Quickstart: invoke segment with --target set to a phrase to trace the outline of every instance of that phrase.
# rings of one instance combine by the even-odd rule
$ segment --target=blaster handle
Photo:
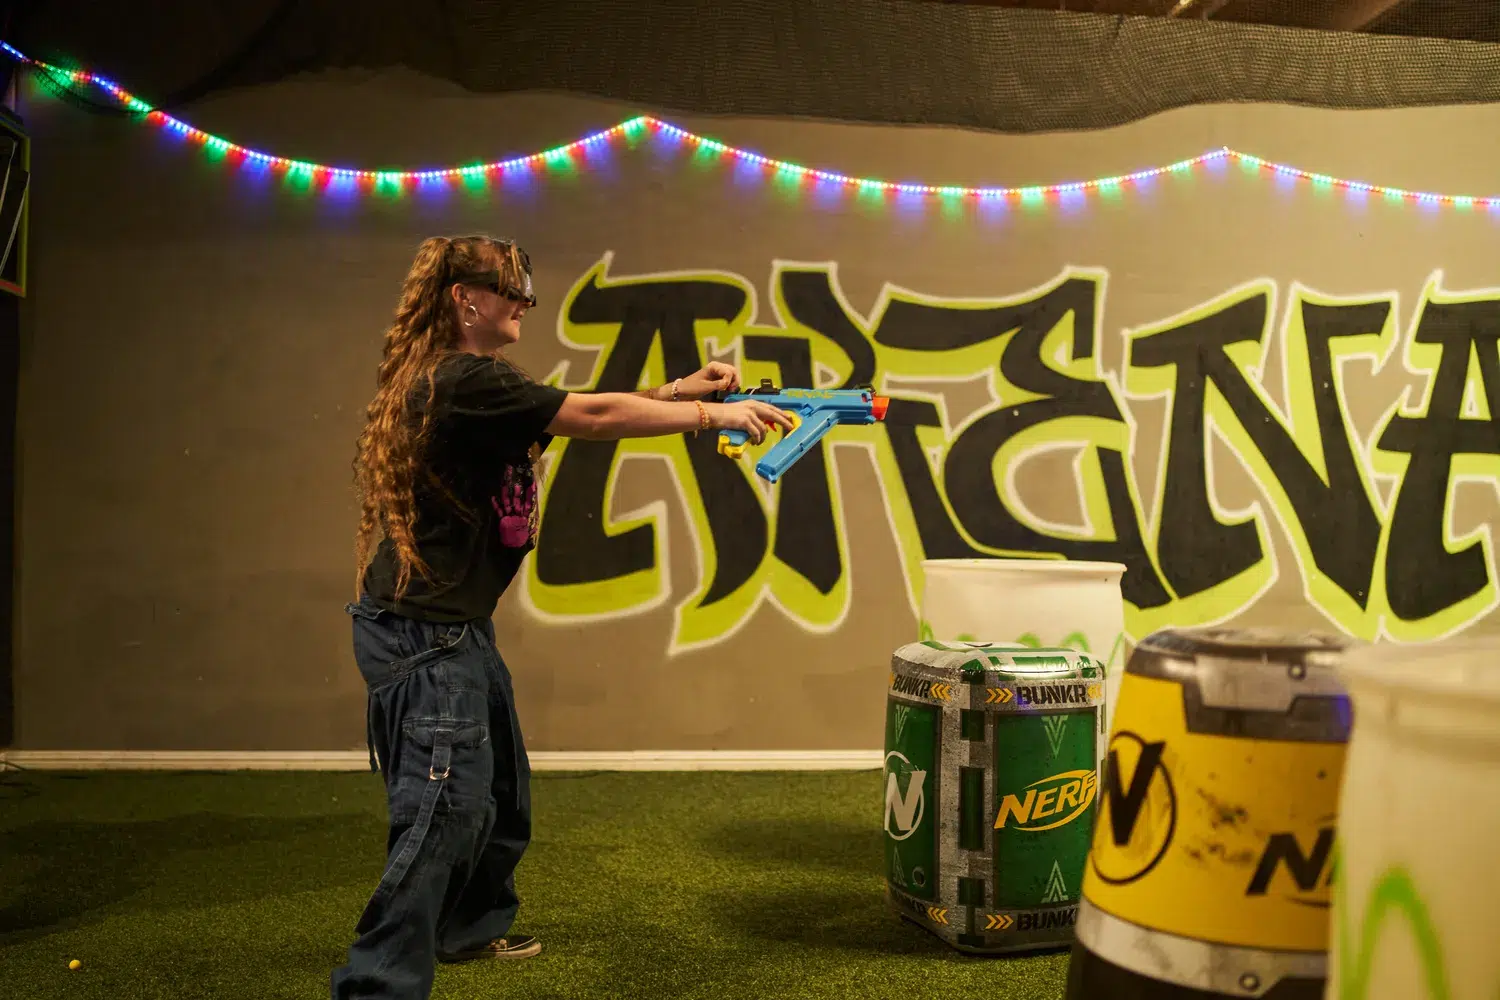
[[[769,482],[775,483],[790,466],[839,422],[838,414],[831,410],[816,411],[804,420],[794,420],[795,427],[763,457],[756,467],[756,473]]]

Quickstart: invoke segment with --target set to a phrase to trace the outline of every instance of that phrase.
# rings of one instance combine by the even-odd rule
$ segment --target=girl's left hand
[[[716,391],[722,390],[729,393],[738,387],[740,383],[739,374],[735,367],[726,363],[713,361],[697,372],[682,379],[678,388],[678,399],[689,401],[701,399]]]

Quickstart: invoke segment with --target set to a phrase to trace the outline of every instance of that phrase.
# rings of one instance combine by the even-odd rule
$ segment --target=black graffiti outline
[[[1127,381],[1136,381],[1146,370],[1165,369],[1172,374],[1152,376],[1151,383],[1172,380],[1166,392],[1131,392],[1135,399],[1164,394],[1168,400],[1158,470],[1152,535],[1161,569],[1179,599],[1211,592],[1262,567],[1263,580],[1252,601],[1282,576],[1269,525],[1274,522],[1295,550],[1307,597],[1337,621],[1341,616],[1314,595],[1309,583],[1314,573],[1334,584],[1362,613],[1369,609],[1385,525],[1373,488],[1370,464],[1349,421],[1343,365],[1369,352],[1335,346],[1336,341],[1381,338],[1391,322],[1393,310],[1390,298],[1331,299],[1294,282],[1282,318],[1276,319],[1274,283],[1260,278],[1127,334]],[[1218,435],[1262,496],[1241,511],[1226,511],[1217,497],[1212,443]],[[1311,413],[1297,413],[1291,371],[1293,363],[1306,363],[1313,384]],[[1278,406],[1268,395],[1267,361],[1273,336],[1279,340],[1284,403]],[[1322,469],[1317,468],[1294,437],[1299,417],[1314,422]],[[1234,345],[1252,346],[1259,354],[1258,372],[1254,378],[1229,353]],[[1293,359],[1289,331],[1295,318],[1301,329],[1299,358]],[[1212,414],[1216,408],[1227,409],[1232,426]],[[1229,436],[1236,431],[1249,445],[1240,447]]]
[[[1371,434],[1371,454],[1407,455],[1391,491],[1385,552],[1384,580],[1388,613],[1404,626],[1428,621],[1472,601],[1484,604],[1474,618],[1494,607],[1499,600],[1493,542],[1486,524],[1465,538],[1450,538],[1449,526],[1459,484],[1472,478],[1455,470],[1459,456],[1500,457],[1500,288],[1456,292],[1443,289],[1440,271],[1428,279],[1403,342],[1402,365],[1422,383],[1421,401],[1408,411],[1400,400],[1388,409]],[[1469,389],[1471,360],[1477,357],[1488,419],[1464,417],[1464,401]],[[1399,566],[1422,565],[1423,573],[1399,575]],[[1437,356],[1431,366],[1420,361],[1418,354]],[[1415,506],[1402,502],[1415,495]],[[1449,545],[1467,543],[1455,552]]]
[[[1101,338],[1098,302],[1102,297],[1104,278],[1098,277],[1097,269],[1065,268],[1053,281],[1002,300],[947,300],[932,296],[920,296],[886,285],[882,290],[868,318],[863,317],[848,302],[838,281],[836,264],[776,261],[772,273],[772,302],[776,304],[779,327],[760,326],[752,317],[756,298],[753,286],[738,275],[724,272],[692,272],[688,275],[650,275],[619,279],[606,276],[610,255],[606,255],[604,261],[591,272],[597,281],[602,274],[610,284],[648,286],[659,293],[674,281],[693,280],[715,285],[722,289],[729,286],[736,286],[743,291],[743,309],[722,308],[717,318],[725,320],[725,333],[719,340],[719,356],[736,351],[742,360],[775,361],[781,369],[796,366],[800,378],[810,381],[816,376],[820,383],[827,363],[818,352],[812,350],[807,337],[821,337],[844,352],[843,364],[834,366],[838,378],[846,385],[859,379],[870,366],[870,357],[877,366],[881,350],[892,342],[900,343],[900,338],[890,331],[899,330],[899,324],[891,319],[893,308],[898,317],[903,310],[943,308],[944,303],[981,301],[991,307],[997,302],[1009,303],[1013,308],[1035,309],[1051,294],[1073,282],[1079,283],[1074,287],[1091,286],[1094,292],[1095,308],[1092,320],[1087,320],[1074,313],[1072,335],[1074,340],[1073,361],[1090,357],[1102,342]],[[1413,420],[1422,421],[1431,414],[1432,396],[1440,376],[1446,377],[1448,383],[1454,383],[1454,366],[1440,358],[1436,365],[1422,366],[1409,360],[1410,351],[1425,322],[1430,324],[1443,307],[1455,303],[1471,311],[1500,316],[1500,290],[1493,292],[1484,291],[1444,296],[1436,292],[1424,296],[1422,305],[1412,317],[1410,337],[1402,337],[1400,330],[1395,330],[1387,352],[1378,357],[1362,351],[1329,351],[1324,359],[1329,364],[1328,377],[1333,389],[1325,399],[1314,387],[1313,403],[1321,407],[1318,440],[1324,444],[1325,472],[1327,467],[1327,435],[1323,433],[1323,425],[1328,424],[1330,415],[1337,418],[1344,441],[1348,444],[1354,467],[1367,484],[1382,480],[1393,480],[1395,485],[1389,504],[1382,504],[1376,499],[1377,516],[1382,528],[1379,544],[1379,556],[1370,556],[1373,571],[1384,573],[1387,584],[1399,570],[1384,548],[1393,530],[1384,524],[1386,511],[1391,511],[1393,523],[1402,495],[1412,496],[1410,461],[1403,470],[1393,475],[1381,471],[1375,459],[1376,452],[1394,453],[1411,444],[1400,436],[1408,433]],[[898,549],[906,550],[909,541],[915,541],[919,547],[919,557],[970,556],[983,556],[1008,552],[1010,549],[997,549],[991,544],[995,539],[993,521],[986,524],[983,518],[976,518],[972,509],[972,496],[961,490],[958,505],[954,506],[951,483],[946,476],[940,485],[930,460],[930,444],[923,444],[923,437],[931,432],[922,428],[931,428],[944,443],[942,447],[946,453],[941,457],[945,467],[961,463],[953,457],[956,447],[981,420],[1007,407],[998,403],[971,416],[954,427],[947,426],[946,410],[939,395],[918,390],[888,392],[892,397],[891,411],[887,419],[884,441],[890,445],[890,452],[884,452],[879,444],[873,443],[860,446],[869,452],[880,480],[887,519],[894,533]],[[767,522],[767,529],[774,523],[774,534],[768,537],[756,561],[745,560],[738,568],[724,565],[717,559],[719,552],[708,552],[714,540],[696,538],[699,558],[706,571],[711,566],[715,567],[714,576],[697,596],[696,606],[702,608],[733,595],[741,609],[726,631],[722,630],[705,641],[715,642],[727,638],[739,629],[760,606],[768,600],[778,605],[782,611],[799,620],[804,616],[803,610],[786,605],[779,597],[777,587],[770,578],[763,575],[768,556],[814,590],[825,596],[833,594],[840,585],[845,589],[835,622],[810,625],[813,631],[825,631],[841,622],[847,613],[849,604],[847,579],[851,568],[847,516],[842,509],[835,511],[832,493],[835,472],[830,457],[820,454],[816,459],[811,456],[799,463],[811,471],[806,472],[807,499],[793,503],[791,507],[805,507],[810,503],[817,514],[817,518],[800,520],[781,517],[785,506],[785,496],[767,506],[764,498],[749,494],[754,503],[745,507],[746,517],[753,523],[755,511],[765,517],[768,510],[776,513],[775,522]],[[1367,356],[1372,357],[1371,374],[1376,377],[1385,374],[1392,359],[1390,351],[1404,341],[1408,354],[1402,360],[1407,373],[1425,381],[1424,395],[1429,396],[1418,410],[1403,409],[1399,404],[1392,406],[1371,434],[1363,436],[1354,430],[1348,408],[1343,367],[1348,361]],[[1268,479],[1247,465],[1243,456],[1236,451],[1234,456],[1245,467],[1250,479],[1261,496],[1246,511],[1254,516],[1266,542],[1262,547],[1263,559],[1269,561],[1273,582],[1281,576],[1276,563],[1275,546],[1269,544],[1269,526],[1273,519],[1287,538],[1297,541],[1294,532],[1315,533],[1316,528],[1309,528],[1293,505],[1288,504],[1274,495],[1274,490],[1284,488],[1285,482],[1274,474],[1277,466],[1271,465],[1273,475]],[[1269,385],[1267,372],[1272,371],[1265,364],[1268,341],[1279,333],[1283,336],[1280,343],[1284,376],[1290,348],[1286,339],[1289,321],[1285,315],[1278,320],[1273,318],[1275,311],[1267,304],[1259,326],[1258,336],[1254,339],[1261,351],[1262,363],[1253,377],[1236,362],[1229,362],[1230,377],[1239,378],[1242,388],[1247,388],[1259,397],[1251,401],[1262,406],[1276,417],[1284,439],[1295,415],[1290,408],[1289,384],[1282,382],[1283,402],[1277,405],[1265,391]],[[1104,371],[1096,364],[1099,378],[1086,380],[1098,399],[1112,398],[1114,411],[1089,413],[1092,418],[1102,416],[1121,424],[1134,452],[1137,430],[1132,408],[1124,404],[1126,400],[1138,399],[1142,396],[1127,386],[1122,387],[1125,375],[1134,360],[1133,343],[1119,375]],[[650,556],[646,555],[646,547],[639,541],[628,541],[633,535],[638,538],[642,532],[649,541],[654,539],[653,532],[666,530],[666,523],[659,521],[655,524],[638,525],[611,536],[628,540],[623,542],[604,542],[606,546],[614,546],[616,554],[623,552],[631,554],[624,546],[633,545],[640,549],[629,564],[634,573],[647,566],[661,575],[663,591],[661,599],[668,597],[670,582],[667,568],[661,561],[665,548],[665,539],[654,540],[650,547]],[[1359,307],[1368,310],[1387,309],[1387,302],[1394,303],[1394,294],[1385,297],[1373,296],[1337,300],[1334,307],[1323,306],[1317,300],[1334,298],[1305,289],[1298,282],[1293,282],[1287,300],[1287,316],[1292,308],[1298,308],[1309,314],[1324,310],[1330,315],[1352,315]],[[587,502],[587,494],[601,490],[607,493],[617,474],[618,460],[614,460],[601,485],[581,488],[576,478],[570,483],[565,475],[560,477],[561,467],[568,460],[565,455],[553,457],[548,494],[548,500],[556,500],[561,493],[561,504],[543,504],[543,533],[548,535],[546,522],[548,507],[553,506],[555,511],[565,511],[570,493],[574,502]],[[1160,545],[1162,513],[1159,508],[1151,517],[1152,531],[1143,540],[1144,559],[1155,574]],[[1457,471],[1450,459],[1448,466],[1448,475],[1441,513],[1444,525],[1436,528],[1440,538],[1446,538],[1447,511],[1453,502],[1457,484],[1471,477]],[[1140,523],[1147,523],[1135,494],[1138,479],[1125,462],[1120,478],[1125,501],[1120,505],[1128,510],[1133,502]],[[971,323],[967,328],[949,335],[955,343],[938,346],[961,351],[994,335],[976,327]],[[1494,385],[1500,385],[1500,368],[1493,362],[1492,351],[1488,354],[1481,352],[1481,376],[1487,404],[1493,399]],[[620,347],[620,340],[643,335],[638,331],[629,337],[616,336],[611,342],[599,349],[600,356],[594,367],[591,383],[597,385]],[[698,483],[687,484],[676,460],[669,459],[675,487],[682,500],[691,507],[696,502],[706,506],[706,501],[692,496],[695,490],[701,491]],[[784,289],[798,283],[816,289],[821,298],[822,320],[815,309],[809,309],[810,298],[793,295],[791,305],[783,311]],[[1022,354],[1012,354],[1015,342],[1013,338],[996,362],[1003,376],[1014,385],[1015,363],[1026,363]],[[1479,589],[1470,588],[1468,595],[1483,594],[1486,587],[1493,591],[1492,559],[1478,566],[1478,572],[1472,574]],[[1040,359],[1036,371],[1044,380],[1078,383],[1078,379],[1051,367],[1046,359]],[[704,348],[716,338],[701,335],[696,330],[689,330],[687,335],[693,338],[692,356],[695,364],[701,359]],[[1417,610],[1427,612],[1426,616],[1413,619],[1420,629],[1422,623],[1455,607],[1452,603],[1445,606],[1430,602]],[[1235,606],[1234,614],[1241,613],[1259,594],[1248,595],[1240,594],[1227,595],[1222,604]],[[1469,384],[1467,357],[1457,382],[1457,401],[1454,406],[1462,409]],[[612,610],[588,613],[581,617],[595,617],[599,615],[632,614],[644,610],[645,606],[640,601]],[[545,583],[568,582],[567,578],[556,573],[557,564],[555,560],[538,576]],[[1306,591],[1309,570],[1317,568],[1307,564],[1304,551],[1300,544],[1293,544],[1297,554],[1298,567],[1302,572]],[[1040,547],[1030,550],[1039,554],[1049,554],[1056,551],[1057,544],[1068,540],[1042,534],[1046,548]],[[1160,610],[1169,611],[1185,594],[1165,590]],[[1488,555],[1490,547],[1486,537],[1474,542],[1472,533],[1467,551]],[[1025,508],[1015,509],[1002,493],[997,498],[999,507],[1018,523],[1016,512]],[[918,381],[930,381],[926,376],[891,371],[877,373],[879,377],[891,376]],[[812,537],[798,537],[791,527],[807,528],[811,519],[819,522]],[[1305,325],[1304,349],[1320,336],[1312,328],[1316,323],[1309,320]],[[1349,619],[1324,607],[1323,611],[1346,630],[1351,630]],[[1360,595],[1356,587],[1355,598],[1364,603],[1360,606],[1371,611],[1369,587]],[[1207,305],[1224,302],[1229,296],[1222,295],[1187,312],[1203,312]],[[716,522],[723,523],[724,515],[704,517],[711,535]],[[1044,341],[1055,324],[1041,324],[1038,336]],[[1476,453],[1487,456],[1500,454],[1487,443]],[[894,471],[900,480],[901,489],[897,491],[887,475],[887,471]],[[1453,393],[1451,386],[1442,393],[1439,401],[1447,406]],[[1355,334],[1335,334],[1321,339],[1323,348],[1340,336],[1351,336]],[[811,321],[836,331],[832,336],[810,326]],[[1148,329],[1159,331],[1167,328],[1171,320],[1154,323]],[[746,584],[760,578],[753,593],[741,593]],[[1493,349],[1495,338],[1487,333],[1478,338]],[[1493,419],[1497,407],[1490,405],[1491,420],[1485,425],[1490,428],[1500,426]],[[908,507],[899,513],[908,525],[903,528],[898,522],[898,509],[904,502]],[[908,570],[906,582],[908,597],[913,597],[912,582]],[[983,530],[976,538],[969,528],[978,522]],[[1169,425],[1163,429],[1168,445],[1172,444],[1171,429]],[[1020,381],[1036,384],[1037,379],[1026,373]],[[862,361],[864,347],[877,352]],[[970,309],[964,319],[971,322],[978,310]],[[567,308],[577,306],[577,297],[570,295]],[[1083,474],[1076,474],[1075,481],[1080,487],[1084,486]],[[1174,391],[1172,405],[1175,411],[1180,398]],[[1291,506],[1293,516],[1287,517],[1283,506]],[[1097,481],[1091,480],[1088,489],[1098,490]],[[1310,466],[1305,453],[1298,452],[1302,461]],[[1136,601],[1129,601],[1134,608],[1139,609],[1144,605]],[[678,338],[685,346],[687,339],[678,330]],[[1170,449],[1164,448],[1162,461],[1164,465]],[[1090,337],[1092,341],[1079,348],[1082,339]],[[903,554],[902,561],[910,567],[910,557]],[[1330,487],[1321,474],[1317,474],[1323,486]],[[1127,579],[1140,579],[1143,574],[1127,575]],[[576,448],[583,442],[569,442],[569,448]],[[1425,516],[1430,521],[1435,510],[1428,510]],[[659,338],[663,331],[657,328],[652,335]],[[1007,437],[1002,437],[996,447],[1002,447]],[[1040,400],[1031,400],[1021,406],[1033,405]],[[1274,292],[1276,285],[1262,281]],[[782,486],[784,491],[791,481],[791,476]],[[819,536],[828,543],[819,547]],[[915,533],[915,540],[906,534],[907,530]],[[690,531],[696,522],[689,517]],[[842,317],[838,323],[828,317]],[[596,581],[617,577],[596,577]],[[1366,327],[1385,324],[1365,323]],[[693,458],[693,453],[688,451],[689,463]],[[1385,608],[1372,608],[1377,612],[1383,612]],[[853,340],[855,333],[864,339]],[[603,525],[609,518],[602,518],[599,523]],[[552,554],[555,558],[560,552],[554,549]],[[1250,428],[1246,427],[1243,432],[1250,435]],[[726,319],[726,315],[732,312],[737,314]],[[1467,342],[1472,345],[1474,338],[1470,336]],[[653,600],[649,605],[654,606],[660,601]],[[1012,406],[1010,410],[1019,410],[1020,406]],[[1408,513],[1408,520],[1417,515]],[[606,528],[603,537],[610,537]],[[690,352],[678,350],[683,356]],[[1321,388],[1328,389],[1330,384],[1326,383]],[[551,528],[558,526],[555,518]],[[1187,597],[1196,596],[1189,590]],[[684,605],[679,605],[679,616]],[[1492,385],[1492,375],[1496,380]],[[1148,601],[1144,606],[1151,607]]]
[[[1137,429],[1114,376],[1102,370],[1098,355],[1103,346],[1102,307],[1107,271],[1069,266],[1049,281],[1004,298],[953,298],[916,294],[885,285],[865,327],[878,345],[899,350],[966,350],[1009,336],[989,374],[991,393],[998,400],[955,425],[948,435],[943,462],[945,486],[954,468],[973,476],[974,491],[936,490],[935,476],[913,431],[904,441],[898,429],[907,418],[921,427],[946,424],[933,400],[901,400],[895,389],[885,424],[909,499],[921,499],[925,511],[913,501],[912,510],[927,558],[1014,556],[1083,558],[1123,562],[1128,568],[1122,583],[1126,601],[1138,609],[1162,608],[1172,600],[1144,540],[1143,513],[1127,455],[1094,440],[1057,442],[1094,448],[1097,457],[1115,539],[1087,539],[1041,532],[1012,510],[989,474],[990,462],[1007,443],[1027,430],[1068,417],[1094,418],[1119,425],[1133,449]],[[1093,361],[1096,377],[1083,379],[1050,366],[1041,349],[1064,318],[1072,316],[1071,362]],[[994,382],[997,373],[1010,386],[1038,398],[1020,402],[1000,401]],[[956,324],[935,348],[924,316]],[[961,442],[988,456],[982,463],[958,448]],[[1088,486],[1077,477],[1074,484],[1081,492]]]

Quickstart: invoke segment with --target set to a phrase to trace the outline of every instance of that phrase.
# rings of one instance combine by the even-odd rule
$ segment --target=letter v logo
[[[1101,808],[1108,813],[1108,822],[1101,816],[1096,827],[1090,863],[1096,875],[1105,882],[1118,885],[1133,882],[1143,877],[1157,865],[1165,854],[1175,832],[1176,800],[1169,773],[1163,763],[1165,741],[1147,743],[1131,731],[1119,731],[1112,739],[1106,761]],[[1123,768],[1133,762],[1128,780],[1123,779]]]
[[[1106,790],[1110,812],[1112,834],[1116,847],[1125,847],[1131,840],[1152,779],[1160,762],[1165,742],[1156,742],[1143,746],[1133,772],[1128,790],[1122,790],[1119,775],[1120,768],[1118,751],[1112,748],[1109,752],[1107,761]]]

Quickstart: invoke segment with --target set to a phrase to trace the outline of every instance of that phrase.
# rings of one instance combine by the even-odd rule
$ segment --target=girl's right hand
[[[726,404],[702,404],[708,413],[710,428],[717,430],[740,430],[746,432],[753,443],[760,444],[770,425],[779,424],[785,432],[790,432],[794,426],[789,415],[785,411],[760,401],[748,399]]]

